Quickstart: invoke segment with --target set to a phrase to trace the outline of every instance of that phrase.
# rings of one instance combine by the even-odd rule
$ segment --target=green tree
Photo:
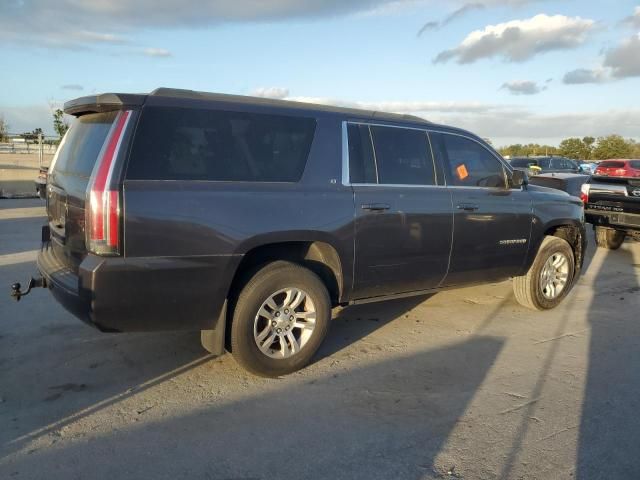
[[[582,140],[578,138],[568,138],[561,141],[559,145],[559,153],[564,156],[574,159],[588,159],[590,156],[591,150],[589,146]]]
[[[640,159],[640,143],[633,141],[635,140],[630,140],[631,148],[631,152],[630,157],[636,159]]]
[[[9,127],[8,123],[5,121],[4,117],[0,115],[0,141],[4,142],[5,140],[6,142],[7,138]]]
[[[53,114],[53,123],[54,129],[61,139],[68,129],[70,127],[64,117],[64,112],[60,109],[56,109]]]
[[[582,140],[584,144],[588,147],[590,151],[593,149],[593,146],[596,140],[594,137],[590,136],[584,136]]]
[[[20,134],[20,138],[21,137],[27,142],[36,143],[38,140],[39,135],[43,134],[43,130],[40,128],[36,128],[31,132],[27,132]]]
[[[630,141],[626,141],[622,136],[613,134],[605,137],[598,137],[596,146],[593,151],[592,158],[599,160],[611,158],[626,158],[630,157],[634,149],[633,145]]]

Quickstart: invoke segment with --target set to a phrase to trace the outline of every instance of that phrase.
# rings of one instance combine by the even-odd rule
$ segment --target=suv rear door
[[[425,130],[354,123],[344,123],[344,137],[348,142],[347,162],[349,175],[344,180],[352,185],[356,210],[356,225],[354,279],[354,298],[364,298],[429,289],[440,285],[447,273],[452,238],[453,216],[450,193],[442,184],[442,173],[436,171],[427,134]]]
[[[445,285],[454,285],[502,279],[519,273],[525,259],[529,244],[532,218],[532,201],[528,192],[522,188],[509,188],[506,167],[491,150],[472,138],[457,134],[443,132],[431,134],[435,155],[441,160],[453,199],[454,215],[454,234],[450,266]]]
[[[78,266],[86,255],[85,234],[85,203],[87,186],[96,162],[118,112],[109,112],[85,114],[76,119],[60,144],[48,176],[47,195],[47,214],[54,254],[61,263],[77,272]]]

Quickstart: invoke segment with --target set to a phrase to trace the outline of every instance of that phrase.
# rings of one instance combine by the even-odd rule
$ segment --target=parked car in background
[[[595,175],[602,176],[629,177],[628,178],[640,177],[640,159],[608,159],[599,163],[595,171]]]
[[[585,161],[578,161],[579,165],[583,173],[592,175],[593,174],[594,174],[598,164],[597,162]]]
[[[596,243],[601,248],[616,249],[620,247],[627,236],[640,240],[640,178],[616,176],[603,176],[593,175],[589,182],[582,186],[582,193],[581,197],[585,205],[585,215],[586,221],[594,226]]]
[[[529,182],[530,184],[553,188],[567,192],[568,194],[580,198],[582,185],[589,181],[590,175],[586,174],[562,173],[544,173],[530,177]]]
[[[542,156],[538,157],[513,157],[510,161],[511,166],[515,169],[526,171],[531,174],[548,173],[556,172],[557,173],[581,173],[581,169],[578,163],[574,160],[563,157],[555,156]]]
[[[35,180],[35,186],[36,192],[41,199],[46,199],[46,190],[48,171],[48,167],[39,167],[39,173]]]
[[[417,117],[276,100],[160,88],[148,95],[108,94],[80,98],[66,103],[64,112],[77,117],[60,148],[47,185],[47,223],[41,232],[44,244],[37,261],[42,277],[29,283],[47,286],[61,304],[82,320],[104,331],[201,330],[203,347],[220,355],[226,346],[243,367],[263,376],[277,376],[298,370],[309,362],[327,334],[333,307],[425,294],[446,289],[513,278],[515,298],[530,309],[551,310],[565,298],[581,271],[585,241],[582,201],[563,192],[526,183],[526,174],[513,170],[489,144],[466,130],[431,123]],[[23,294],[16,283],[12,295],[19,299]]]

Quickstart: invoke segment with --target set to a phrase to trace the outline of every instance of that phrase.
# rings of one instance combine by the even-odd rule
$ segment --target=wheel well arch
[[[333,306],[338,305],[342,296],[344,279],[341,259],[336,249],[326,241],[288,241],[271,243],[255,246],[245,253],[236,270],[231,282],[227,298],[231,300],[237,295],[250,276],[263,265],[272,261],[283,260],[302,265],[308,268],[318,275],[328,289]]]
[[[579,271],[582,265],[584,257],[585,241],[583,229],[576,225],[571,223],[563,223],[549,226],[544,232],[543,238],[546,236],[554,236],[566,240],[571,247],[574,253],[576,269],[576,273]]]

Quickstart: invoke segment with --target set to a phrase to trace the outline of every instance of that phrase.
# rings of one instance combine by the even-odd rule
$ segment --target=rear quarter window
[[[133,143],[127,173],[127,179],[152,180],[195,180],[218,181],[286,182],[296,182],[302,177],[315,131],[316,122],[313,118],[198,109],[155,107],[148,107],[143,110]]]

